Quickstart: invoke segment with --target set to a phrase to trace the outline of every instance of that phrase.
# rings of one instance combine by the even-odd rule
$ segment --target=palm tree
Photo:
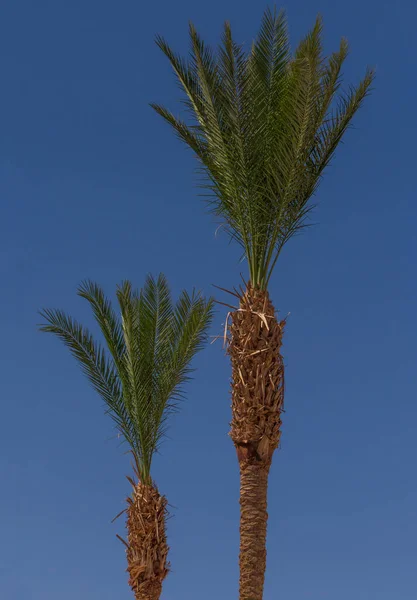
[[[189,29],[191,47],[188,61],[177,55],[161,37],[156,38],[158,46],[168,58],[183,91],[188,118],[179,119],[162,105],[152,104],[153,108],[172,126],[179,138],[191,148],[199,161],[211,208],[233,239],[241,246],[248,265],[249,276],[246,286],[236,294],[240,305],[230,314],[228,348],[232,366],[232,417],[230,434],[236,448],[240,467],[240,596],[241,600],[262,600],[266,561],[267,485],[272,456],[280,441],[281,414],[284,401],[284,367],[280,350],[285,321],[278,319],[268,292],[268,284],[285,243],[306,226],[306,219],[312,207],[310,199],[317,190],[322,175],[351,121],[370,89],[374,74],[370,68],[357,86],[341,91],[341,70],[348,52],[347,42],[343,39],[338,50],[326,58],[322,49],[322,21],[318,17],[313,27],[292,54],[290,50],[285,13],[266,9],[258,35],[248,52],[233,40],[230,24],[226,23],[218,50],[214,51],[203,42],[191,23]]]
[[[149,275],[141,292],[134,291],[130,282],[126,281],[116,289],[121,317],[116,314],[111,303],[97,284],[87,281],[80,286],[78,294],[89,302],[107,347],[96,341],[87,329],[60,310],[43,310],[41,314],[44,320],[40,330],[53,333],[61,339],[81,366],[93,387],[103,399],[120,435],[127,444],[133,456],[136,481],[127,477],[133,487],[132,496],[127,499],[127,530],[126,548],[130,586],[138,600],[155,600],[160,597],[163,581],[169,569],[166,533],[167,501],[160,493],[151,476],[152,459],[163,437],[169,416],[182,396],[182,388],[190,374],[190,361],[203,344],[212,316],[212,300],[207,301],[197,293],[190,295],[184,290],[174,306],[166,279],[162,274],[156,280]]]

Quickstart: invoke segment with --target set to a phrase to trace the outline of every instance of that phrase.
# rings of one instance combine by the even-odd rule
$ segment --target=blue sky
[[[91,316],[74,291],[86,276],[99,281],[110,295],[124,277],[141,285],[147,272],[165,271],[174,291],[195,285],[210,294],[213,283],[226,287],[238,284],[246,266],[239,263],[239,252],[215,227],[197,193],[193,158],[148,106],[148,101],[162,102],[177,110],[179,93],[166,61],[153,43],[154,34],[161,32],[178,51],[187,51],[187,22],[191,18],[207,41],[216,42],[224,19],[230,19],[238,40],[249,41],[257,31],[264,3],[225,0],[146,3],[102,0],[3,0],[0,24],[1,96],[0,172],[1,365],[2,433],[0,437],[1,517],[0,596],[6,600],[119,600],[131,598],[126,581],[124,551],[114,534],[123,532],[123,521],[109,522],[122,509],[130,468],[100,403],[63,347],[55,340],[36,331],[38,307],[58,306],[90,324]],[[281,450],[275,456],[270,479],[268,561],[265,599],[308,600],[414,600],[416,587],[417,489],[416,472],[417,368],[415,149],[417,86],[416,5],[412,2],[295,0],[286,6],[294,45],[321,11],[324,17],[326,50],[335,49],[342,34],[350,40],[351,54],[345,71],[347,83],[357,81],[368,63],[377,67],[376,86],[328,171],[319,192],[314,228],[288,245],[271,283],[273,300],[283,315],[290,313],[284,345],[287,390]],[[162,596],[174,600],[237,598],[238,478],[234,449],[227,436],[229,415],[229,364],[218,342],[197,357],[197,374],[154,467],[160,487],[174,507],[169,526],[172,569]],[[220,307],[211,334],[220,333],[225,315]]]

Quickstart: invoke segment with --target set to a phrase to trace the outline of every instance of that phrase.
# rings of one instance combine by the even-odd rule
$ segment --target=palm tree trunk
[[[236,447],[240,470],[240,504],[241,508],[240,529],[240,600],[262,600],[266,563],[267,495],[268,476],[273,453],[279,444],[281,420],[280,415],[283,408],[284,392],[284,371],[281,350],[284,321],[278,321],[267,291],[255,289],[249,285],[240,300],[240,309],[231,314],[230,334],[228,350],[232,365],[232,418],[230,435]]]
[[[240,532],[240,598],[246,600],[262,599],[266,562],[267,504],[267,488],[268,470],[262,465],[254,465],[242,463],[240,469],[240,503],[241,509]]]
[[[167,561],[168,549],[166,534],[167,501],[165,497],[160,495],[156,486],[139,483],[134,488],[132,497],[128,498],[127,519],[128,540],[127,549],[128,572],[130,577],[129,583],[135,595],[136,600],[158,600],[162,590],[162,583],[169,570],[169,565]]]

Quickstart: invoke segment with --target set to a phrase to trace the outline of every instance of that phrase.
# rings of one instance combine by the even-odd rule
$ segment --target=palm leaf
[[[225,24],[221,43],[216,52],[208,47],[199,36],[193,25],[190,26],[190,57],[187,61],[178,57],[164,40],[158,38],[157,43],[169,60],[185,95],[185,101],[190,120],[176,117],[166,108],[158,104],[151,105],[195,153],[202,165],[204,177],[203,184],[208,190],[210,206],[232,238],[241,245],[248,261],[250,281],[254,286],[266,287],[283,246],[306,224],[306,219],[312,207],[310,199],[316,191],[323,173],[354,116],[368,93],[374,77],[373,71],[369,69],[360,84],[346,93],[341,90],[341,70],[347,55],[347,42],[342,40],[338,51],[325,58],[322,48],[322,22],[320,18],[291,55],[285,13],[266,9],[258,36],[247,53],[234,41],[230,25]]]
[[[39,329],[44,332],[54,333],[68,348],[79,364],[95,390],[103,399],[108,408],[108,412],[116,424],[119,431],[130,445],[135,453],[140,455],[140,450],[129,412],[123,397],[123,391],[118,373],[112,360],[108,358],[104,349],[99,343],[95,342],[89,330],[60,310],[46,309],[39,313],[45,322]]]
[[[190,373],[190,363],[205,341],[213,310],[213,303],[194,293],[190,296],[184,290],[175,306],[172,301],[168,284],[164,276],[160,275],[156,280],[149,275],[142,290],[137,292],[127,280],[116,289],[120,312],[119,318],[103,291],[97,284],[87,281],[80,286],[78,294],[89,302],[104,339],[105,347],[95,340],[88,330],[61,311],[48,309],[41,312],[44,321],[40,330],[56,334],[70,350],[96,391],[103,398],[118,429],[130,446],[143,481],[150,481],[152,459],[166,430],[167,420],[183,391],[182,387]]]

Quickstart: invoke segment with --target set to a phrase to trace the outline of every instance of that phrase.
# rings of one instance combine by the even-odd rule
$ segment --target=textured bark
[[[240,498],[241,511],[240,534],[240,600],[262,600],[266,561],[267,495],[268,475],[274,450],[278,447],[280,439],[281,414],[284,402],[284,373],[283,360],[280,352],[285,321],[278,321],[267,291],[254,289],[249,286],[240,298],[240,308],[231,314],[228,350],[232,365],[232,418],[230,435],[235,445],[239,462],[241,479]]]
[[[169,568],[167,561],[168,549],[165,526],[167,514],[167,501],[165,497],[160,495],[156,487],[139,483],[134,488],[132,497],[128,498],[127,519],[128,540],[127,549],[128,572],[130,577],[129,583],[135,595],[136,600],[158,600],[162,590],[162,583],[168,572]]]
[[[266,566],[266,555],[267,511],[267,489],[268,469],[265,465],[249,464],[243,462],[240,466],[240,504],[241,508],[240,531],[240,600],[261,600],[263,595],[264,577]]]

